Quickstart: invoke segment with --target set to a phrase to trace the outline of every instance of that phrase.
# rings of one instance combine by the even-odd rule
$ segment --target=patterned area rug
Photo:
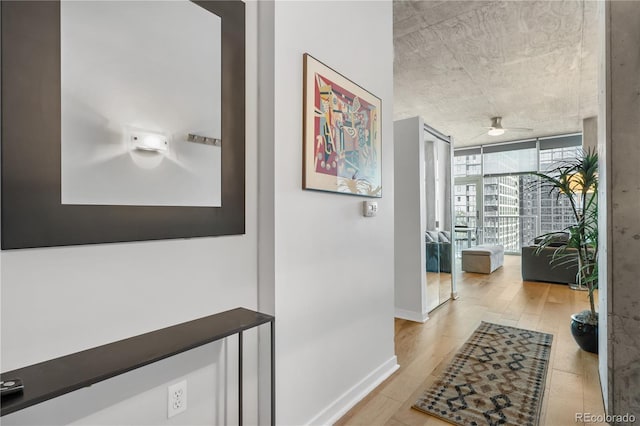
[[[497,425],[532,426],[538,425],[547,369],[553,335],[490,323],[482,322],[435,383],[414,404],[413,408],[438,417],[451,423],[464,426]]]

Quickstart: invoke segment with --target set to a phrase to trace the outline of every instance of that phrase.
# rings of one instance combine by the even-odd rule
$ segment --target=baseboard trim
[[[307,423],[307,425],[332,425],[336,422],[360,401],[397,370],[399,366],[397,363],[397,358],[395,355],[385,362],[333,402]]]
[[[428,313],[421,313],[413,311],[410,311],[398,308],[395,308],[395,317],[398,318],[416,322],[422,323],[426,322],[429,318]]]

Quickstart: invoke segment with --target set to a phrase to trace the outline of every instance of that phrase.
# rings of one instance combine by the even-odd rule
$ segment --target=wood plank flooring
[[[438,307],[443,302],[449,299],[451,291],[451,274],[442,272],[441,273],[431,272],[426,272],[426,281],[428,306],[427,307],[429,312]]]
[[[587,293],[571,290],[563,285],[521,281],[519,256],[505,256],[505,265],[490,275],[463,273],[458,274],[458,300],[449,302],[432,312],[428,321],[423,324],[395,319],[395,347],[400,369],[379,386],[338,421],[335,425],[384,425],[395,426],[450,425],[440,420],[410,408],[425,389],[434,370],[444,368],[451,357],[475,330],[481,320],[550,333],[554,336],[544,397],[540,425],[557,426],[583,424],[575,421],[575,413],[587,412],[595,415],[604,414],[598,375],[598,356],[579,350],[570,333],[569,324],[571,314],[588,308]]]

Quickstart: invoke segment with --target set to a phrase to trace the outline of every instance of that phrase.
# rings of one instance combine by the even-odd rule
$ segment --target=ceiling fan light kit
[[[491,125],[488,129],[487,134],[491,136],[498,136],[503,135],[507,131],[533,131],[533,129],[527,128],[503,128],[501,122],[502,117],[491,117]]]

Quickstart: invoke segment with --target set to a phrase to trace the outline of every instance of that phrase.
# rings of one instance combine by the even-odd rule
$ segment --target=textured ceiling
[[[583,118],[597,115],[597,6],[595,1],[396,1],[394,5],[394,120],[421,115],[429,125],[454,138],[455,146],[466,146],[581,131]],[[503,116],[502,126],[533,128],[533,132],[509,132],[497,137],[487,136],[484,127],[489,126],[492,116]]]

